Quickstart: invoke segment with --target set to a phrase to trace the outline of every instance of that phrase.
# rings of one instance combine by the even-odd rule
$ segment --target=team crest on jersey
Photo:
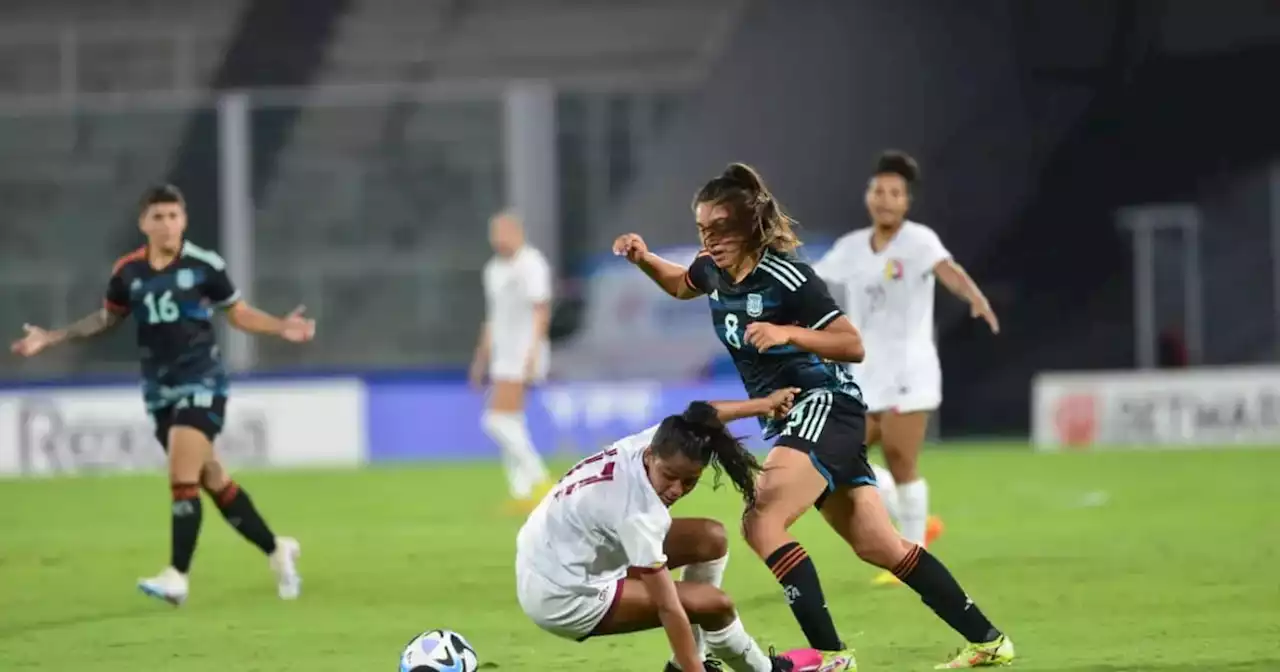
[[[904,275],[904,266],[900,259],[891,259],[886,262],[884,273],[885,278],[891,280],[900,280]]]
[[[749,293],[746,298],[746,312],[749,317],[760,317],[763,312],[763,302],[762,295],[755,293]]]
[[[131,294],[135,294],[140,291],[142,287],[142,283],[141,279],[136,278],[130,283],[129,290]]]
[[[194,273],[189,269],[179,269],[176,275],[176,283],[179,289],[188,290],[194,287]]]

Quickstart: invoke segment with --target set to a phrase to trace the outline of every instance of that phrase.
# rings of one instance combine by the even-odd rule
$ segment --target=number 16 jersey
[[[669,511],[652,486],[643,463],[643,454],[656,432],[657,426],[615,442],[607,449],[583,460],[570,470],[545,497],[529,517],[517,535],[516,571],[532,571],[548,581],[568,590],[594,594],[599,588],[625,577],[629,567],[652,570],[661,570],[668,561],[662,549],[672,521]]]

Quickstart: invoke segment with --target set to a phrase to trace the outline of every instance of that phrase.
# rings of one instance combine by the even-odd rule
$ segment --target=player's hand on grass
[[[745,340],[761,352],[773,347],[790,344],[790,333],[786,327],[765,322],[753,322],[746,327],[745,334]]]
[[[613,247],[613,253],[617,256],[624,256],[631,263],[637,263],[649,252],[646,243],[638,234],[629,233],[618,237],[614,242]]]
[[[23,324],[25,334],[23,338],[11,343],[11,352],[20,356],[27,357],[35,356],[49,346],[52,342],[52,336],[47,330],[30,324]]]
[[[303,317],[305,306],[298,306],[283,319],[284,324],[279,337],[291,342],[298,343],[311,341],[315,334],[315,320]]]
[[[772,393],[765,398],[765,402],[769,405],[770,409],[766,417],[777,420],[783,419],[791,410],[794,404],[795,396],[801,392],[800,388],[791,387],[777,390]]]
[[[1000,330],[999,322],[988,300],[984,296],[971,304],[971,318],[981,318],[987,323],[993,334],[999,334]]]

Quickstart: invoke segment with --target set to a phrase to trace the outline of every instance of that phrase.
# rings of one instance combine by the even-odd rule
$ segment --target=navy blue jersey
[[[808,264],[767,251],[751,274],[736,284],[707,255],[699,256],[689,268],[685,279],[689,286],[707,295],[716,332],[730,355],[751,398],[764,397],[779,389],[794,387],[801,389],[803,395],[815,390],[830,390],[845,393],[861,400],[861,392],[844,367],[791,345],[773,347],[762,353],[744,339],[746,326],[753,322],[766,322],[779,325],[795,325],[819,331],[844,314],[831,296],[824,282]]]
[[[157,270],[148,261],[145,248],[137,250],[121,258],[114,267],[105,296],[105,309],[120,315],[133,315],[146,400],[149,409],[162,408],[193,394],[226,395],[227,378],[216,341],[212,319],[213,309],[227,307],[239,300],[240,295],[227,275],[224,260],[215,253],[184,242],[179,256],[167,267]]]

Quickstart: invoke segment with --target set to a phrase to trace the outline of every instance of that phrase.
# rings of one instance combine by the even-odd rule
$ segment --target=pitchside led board
[[[1033,384],[1032,427],[1036,449],[1044,451],[1117,448],[1207,448],[1229,446],[1280,447],[1280,366],[1247,367],[1066,373],[1046,373],[1038,375]]]
[[[0,391],[0,475],[32,476],[117,471],[156,471],[164,469],[165,457],[154,437],[153,423],[145,412],[139,388],[135,384],[91,387],[43,387]],[[357,378],[295,382],[237,382],[228,407],[226,429],[217,446],[228,464],[237,467],[312,466],[348,466],[361,463],[365,458],[364,386]]]

